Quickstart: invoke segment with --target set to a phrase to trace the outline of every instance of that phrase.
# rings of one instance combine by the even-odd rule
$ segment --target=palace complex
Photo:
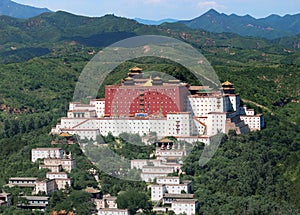
[[[200,141],[206,144],[210,143],[211,137],[219,133],[227,133],[231,130],[235,130],[237,134],[244,133],[254,130],[260,130],[264,125],[264,119],[262,114],[255,115],[254,111],[244,106],[241,106],[239,94],[235,94],[235,89],[233,84],[227,81],[223,83],[221,89],[214,90],[207,86],[192,86],[177,80],[163,80],[159,77],[143,77],[142,69],[136,67],[129,70],[127,78],[123,79],[121,84],[105,86],[105,98],[99,99],[92,99],[89,104],[85,104],[74,102],[70,103],[67,116],[62,118],[60,123],[52,130],[52,134],[59,134],[64,132],[77,135],[82,139],[86,138],[95,140],[98,135],[107,135],[110,131],[112,135],[117,136],[121,133],[125,132],[130,133],[137,133],[142,136],[155,132],[160,139],[166,136],[173,136],[180,140],[184,140],[190,142]]]

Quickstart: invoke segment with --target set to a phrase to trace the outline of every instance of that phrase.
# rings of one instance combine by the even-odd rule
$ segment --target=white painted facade
[[[168,191],[168,193],[173,194],[180,194],[184,191],[185,193],[189,193],[190,188],[190,184],[188,183],[183,183],[181,184],[171,184],[165,185]]]
[[[221,94],[216,94],[218,95],[204,96],[200,96],[192,95],[188,97],[188,102],[189,100],[188,107],[189,111],[191,111],[192,112],[194,116],[204,116],[211,112],[223,112],[223,99]]]
[[[47,172],[46,174],[46,178],[51,179],[66,179],[68,178],[68,174],[64,172]]]
[[[34,187],[38,178],[34,177],[13,177],[9,178],[9,182],[8,185],[10,187],[16,186],[23,187]]]
[[[166,131],[166,135],[161,135],[164,136],[191,136],[191,128],[192,120],[190,112],[184,112],[180,113],[173,113],[167,114],[167,121],[165,129],[167,129]]]
[[[178,149],[164,150],[157,148],[155,151],[155,156],[159,158],[160,157],[176,157],[181,158],[186,155],[186,151],[184,150]]]
[[[207,123],[208,125],[212,125],[207,127],[207,134],[208,136],[212,136],[218,133],[225,133],[226,117],[226,113],[220,112],[210,112],[209,114],[208,112]]]
[[[195,215],[196,213],[196,211],[199,206],[199,202],[195,199],[188,199],[184,200],[177,200],[172,202],[171,210],[172,210],[176,213],[174,214],[179,214],[186,213],[188,215]]]
[[[105,208],[116,209],[117,207],[117,205],[116,201],[117,197],[113,196],[103,196],[103,198],[101,199],[94,199],[95,205],[96,203],[96,208],[97,210]]]
[[[56,185],[57,183],[57,187],[60,191],[62,189],[66,189],[67,185],[68,187],[72,187],[71,186],[73,182],[71,178],[68,178],[64,179],[55,179]]]
[[[180,184],[180,180],[179,177],[159,177],[158,179],[157,177],[156,183],[159,184],[167,184],[165,185],[170,184],[168,185],[173,184]]]
[[[57,185],[54,179],[45,179],[47,180],[40,181],[36,181],[35,188],[33,192],[34,194],[38,194],[40,192],[44,192],[48,195],[52,193],[57,190]]]
[[[109,208],[105,208],[103,209],[99,209],[98,211],[98,215],[130,215],[129,210],[127,209],[123,209]]]
[[[58,172],[62,171],[62,166],[60,165],[48,165],[40,164],[39,167],[39,169],[48,169],[52,171],[50,172]]]
[[[131,169],[135,168],[137,169],[141,169],[145,166],[151,166],[149,165],[158,166],[163,166],[163,164],[162,160],[155,159],[151,160],[153,159],[133,159],[135,160],[131,160]]]
[[[260,130],[261,130],[262,127],[264,127],[264,123],[262,115],[255,115],[253,116],[241,116],[241,118],[249,127],[251,131]]]
[[[63,168],[62,169],[68,172],[72,172],[70,171],[76,167],[76,163],[75,159],[65,159],[67,158],[59,159],[51,158],[47,158],[45,159],[44,160],[44,164],[42,165],[47,166],[53,166],[57,165],[58,167],[59,165]]]
[[[158,201],[163,198],[163,197],[165,193],[172,194],[180,194],[184,191],[186,193],[190,193],[191,191],[192,182],[191,181],[187,181],[181,182],[179,177],[170,177],[166,176],[164,177],[157,177],[156,180],[156,184],[151,185],[151,200],[154,201]]]
[[[46,178],[50,179],[54,179],[57,186],[57,187],[58,190],[65,189],[67,185],[68,186],[70,187],[72,184],[72,179],[70,178],[68,178],[68,174],[64,172],[50,172],[46,173]]]
[[[158,201],[163,198],[163,193],[164,195],[167,191],[166,186],[162,184],[157,184],[159,185],[151,185],[151,200],[154,201]]]
[[[155,178],[167,176],[169,173],[173,173],[173,172],[177,171],[177,169],[176,167],[168,166],[143,166],[141,176],[142,180],[146,181],[147,182],[152,182]]]
[[[103,99],[95,99],[90,101],[90,105],[94,105],[95,107],[96,112],[97,116],[97,117],[101,118],[104,117],[105,104],[105,100]]]
[[[240,108],[241,118],[249,127],[251,131],[261,130],[264,126],[264,118],[262,114],[256,114],[255,116],[255,112],[254,109],[248,109],[247,106],[245,106]]]
[[[39,159],[50,158],[63,158],[64,150],[60,148],[36,148],[31,150],[31,158],[32,162],[34,162]]]

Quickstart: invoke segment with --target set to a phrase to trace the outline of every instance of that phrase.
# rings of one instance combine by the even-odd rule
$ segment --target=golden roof
[[[86,187],[88,188],[84,189],[85,192],[90,193],[98,193],[101,191],[92,187]]]
[[[229,85],[233,85],[231,82],[227,81],[221,84],[223,85],[221,86],[226,85],[226,86]]]
[[[152,80],[161,80],[161,78],[157,76]]]
[[[138,67],[134,67],[129,69],[131,71],[141,71],[143,69]]]
[[[65,133],[62,133],[58,136],[63,137],[71,137],[72,135],[68,133],[64,132]]]
[[[133,80],[133,78],[129,77],[125,78],[126,81]]]
[[[152,77],[148,78],[150,79],[142,86],[153,86],[152,83]]]
[[[173,141],[167,138],[165,138],[160,140],[157,142],[168,143],[173,142]]]

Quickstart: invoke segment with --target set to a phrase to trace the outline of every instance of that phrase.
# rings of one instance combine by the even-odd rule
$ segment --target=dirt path
[[[267,107],[252,101],[246,99],[242,99],[243,102],[252,104],[263,109],[264,109],[270,113],[272,114],[270,115],[274,115],[274,114],[271,109],[270,109]]]

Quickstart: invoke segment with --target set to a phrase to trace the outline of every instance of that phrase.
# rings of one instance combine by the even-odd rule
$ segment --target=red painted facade
[[[146,86],[138,85],[128,86],[120,85],[106,86],[105,91],[105,116],[133,116],[137,113],[145,113],[149,115],[149,116],[154,115],[154,116],[161,115],[166,116],[167,113],[177,112],[181,112],[186,111],[186,99],[189,92],[185,86],[178,84],[163,84],[165,85],[151,86]]]

